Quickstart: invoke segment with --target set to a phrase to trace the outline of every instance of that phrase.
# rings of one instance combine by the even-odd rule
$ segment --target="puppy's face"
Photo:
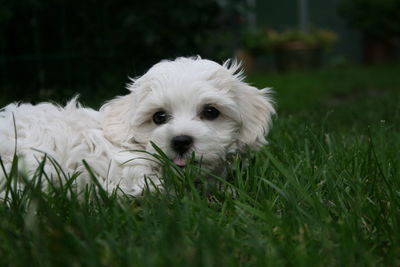
[[[111,132],[107,135],[115,142],[138,144],[150,152],[154,152],[153,143],[163,150],[166,155],[178,166],[185,167],[194,154],[195,163],[201,163],[202,167],[214,171],[228,154],[240,152],[247,147],[255,148],[265,143],[264,136],[268,130],[271,117],[274,111],[266,92],[247,85],[242,81],[236,64],[222,66],[214,62],[206,60],[189,58],[181,58],[174,61],[165,61],[156,65],[129,86],[132,93],[125,97],[118,99],[115,103],[111,102],[104,110],[115,115],[122,113],[124,118],[120,118],[119,133]],[[123,137],[118,142],[114,139]]]
[[[224,91],[217,88],[209,81],[200,80],[195,76],[193,77],[182,77],[186,80],[176,79],[167,79],[160,85],[153,84],[149,92],[138,106],[137,112],[134,118],[136,131],[136,141],[145,145],[147,151],[153,151],[152,142],[162,149],[173,162],[180,166],[185,166],[193,153],[197,161],[204,167],[213,169],[213,165],[234,149],[238,138],[240,126],[240,116],[237,106],[233,100],[233,95],[228,91]]]

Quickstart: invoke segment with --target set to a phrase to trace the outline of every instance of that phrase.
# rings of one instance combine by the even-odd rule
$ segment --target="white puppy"
[[[227,61],[221,66],[214,61],[197,58],[179,58],[173,61],[163,61],[155,65],[145,74],[128,85],[129,94],[109,101],[98,111],[80,106],[74,98],[64,107],[48,103],[42,103],[34,106],[29,104],[11,104],[0,110],[0,155],[6,170],[10,170],[15,149],[19,156],[20,168],[31,178],[45,154],[60,165],[65,173],[70,174],[77,172],[81,173],[77,180],[78,189],[90,181],[89,175],[82,162],[86,160],[102,185],[110,192],[118,186],[125,194],[136,195],[141,194],[146,184],[146,179],[151,179],[151,184],[160,185],[160,166],[148,155],[139,151],[155,152],[152,143],[156,144],[177,166],[184,167],[195,154],[195,164],[201,162],[201,167],[217,175],[221,175],[221,164],[229,155],[244,152],[247,148],[255,149],[265,144],[265,136],[270,128],[271,117],[275,112],[269,96],[269,88],[259,90],[243,82],[243,76],[238,63]],[[48,176],[55,176],[58,170],[48,162],[44,168]],[[5,175],[0,173],[0,182],[4,185]]]

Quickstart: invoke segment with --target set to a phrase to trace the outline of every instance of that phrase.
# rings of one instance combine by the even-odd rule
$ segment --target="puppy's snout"
[[[177,153],[182,154],[183,154],[189,150],[193,143],[193,137],[186,135],[178,135],[180,136],[175,136],[171,141],[171,145],[174,151],[175,150]]]

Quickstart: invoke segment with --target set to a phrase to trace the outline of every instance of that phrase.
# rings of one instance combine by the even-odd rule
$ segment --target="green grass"
[[[277,75],[273,74],[253,75],[248,80],[258,86],[271,86],[275,88],[279,115],[269,136],[270,144],[258,152],[250,155],[250,164],[246,167],[238,161],[231,165],[232,186],[236,188],[236,198],[222,191],[214,191],[204,183],[196,190],[193,181],[197,170],[190,168],[182,175],[175,175],[166,168],[166,187],[175,189],[162,194],[151,194],[139,199],[107,196],[100,190],[88,189],[83,197],[77,198],[68,184],[43,192],[36,186],[46,175],[38,169],[36,182],[19,194],[10,194],[10,201],[0,203],[0,265],[21,266],[246,266],[399,266],[400,259],[400,68],[396,66],[369,68],[353,68]]]

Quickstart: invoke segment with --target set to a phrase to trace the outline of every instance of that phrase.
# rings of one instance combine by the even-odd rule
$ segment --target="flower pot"
[[[283,71],[300,70],[314,68],[321,66],[321,49],[316,46],[312,46],[308,45],[303,42],[299,41],[293,41],[284,44],[278,47],[275,52],[275,56],[276,66],[278,70]]]
[[[253,68],[253,63],[254,59],[252,54],[246,50],[240,50],[242,49],[235,51],[235,58],[241,62],[242,63],[242,67],[245,72],[247,74],[252,72]]]
[[[363,42],[363,60],[365,64],[373,65],[374,64],[382,64],[390,62],[396,59],[396,48],[393,42],[388,38],[385,39],[373,37],[368,35],[364,35]]]

